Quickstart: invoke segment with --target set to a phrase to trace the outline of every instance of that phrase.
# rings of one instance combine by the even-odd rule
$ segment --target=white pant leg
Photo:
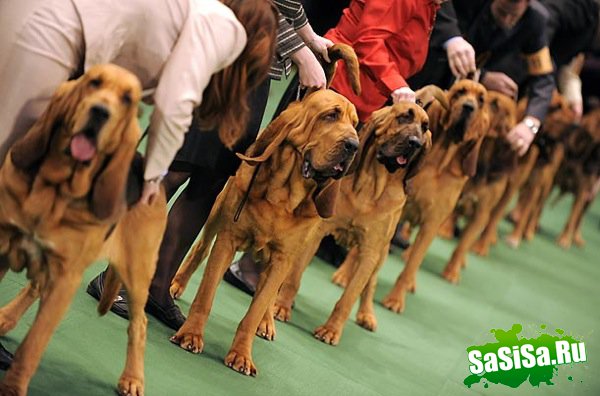
[[[0,164],[13,143],[24,135],[45,109],[53,93],[60,84],[74,76],[82,63],[84,51],[82,28],[78,15],[71,1],[50,1],[41,4],[29,15],[18,32],[9,36],[13,42],[0,46],[8,49],[6,54],[2,54],[0,74]],[[0,38],[2,32],[0,27]]]

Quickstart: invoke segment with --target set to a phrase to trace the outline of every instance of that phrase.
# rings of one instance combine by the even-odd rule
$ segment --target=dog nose
[[[413,149],[418,149],[422,147],[422,143],[419,138],[415,136],[410,136],[408,142],[410,147],[415,148]]]
[[[100,121],[105,121],[109,118],[110,114],[110,112],[105,106],[101,105],[95,105],[91,107],[90,112],[91,117],[95,120]]]
[[[475,110],[475,106],[473,103],[469,102],[465,102],[463,105],[463,111],[471,113],[472,112]]]
[[[359,144],[360,143],[356,140],[352,139],[349,139],[344,142],[344,150],[350,153],[354,153],[358,150]]]

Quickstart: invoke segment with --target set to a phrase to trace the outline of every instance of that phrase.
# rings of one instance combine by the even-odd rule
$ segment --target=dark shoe
[[[0,342],[0,370],[7,370],[10,366],[14,357],[9,351],[5,349],[3,345]]]
[[[341,246],[337,244],[332,236],[328,236],[323,238],[317,251],[315,255],[324,261],[329,263],[337,268],[341,266],[345,259],[347,255],[347,250]]]
[[[186,318],[183,314],[180,309],[172,300],[165,306],[161,306],[150,294],[145,307],[145,311],[172,329],[177,330],[181,327],[186,320]]]
[[[127,296],[125,289],[121,289],[118,294],[113,303],[110,310],[117,315],[125,319],[129,319],[128,311]],[[104,289],[104,283],[106,271],[104,271],[98,275],[98,276],[91,280],[87,288],[86,292],[97,300],[100,300],[100,298]]]
[[[244,279],[243,274],[239,267],[239,262],[235,260],[230,266],[225,273],[223,278],[226,282],[249,295],[253,296],[255,292],[255,286],[249,283]]]
[[[410,242],[404,239],[398,235],[395,235],[392,239],[391,244],[405,250],[409,247],[410,247]]]

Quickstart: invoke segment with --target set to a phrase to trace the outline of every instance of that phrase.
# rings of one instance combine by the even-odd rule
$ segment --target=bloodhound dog
[[[339,180],[346,172],[352,161],[359,144],[355,128],[358,120],[354,106],[342,96],[330,90],[320,90],[310,94],[301,101],[293,103],[263,131],[245,155],[240,155],[244,162],[219,195],[204,228],[202,236],[178,272],[172,285],[177,287],[173,294],[178,295],[197,266],[207,256],[212,240],[216,236],[198,292],[191,306],[187,320],[170,341],[193,353],[202,352],[204,330],[218,284],[237,250],[251,252],[256,260],[264,266],[257,289],[249,309],[239,325],[230,350],[225,359],[225,364],[236,371],[248,375],[256,375],[257,370],[252,358],[252,344],[260,322],[267,310],[273,303],[278,290],[292,266],[298,262],[305,249],[305,241],[318,225],[321,217],[330,217],[333,213],[339,189]]]
[[[554,182],[560,190],[560,197],[567,193],[573,194],[575,198],[568,218],[563,230],[557,239],[558,245],[568,250],[572,243],[582,247],[585,243],[580,230],[582,219],[597,193],[595,189],[600,177],[600,109],[596,109],[583,117],[581,126],[573,131],[565,140],[565,157],[559,169]]]
[[[416,274],[432,241],[435,237],[441,224],[454,210],[460,194],[468,179],[475,175],[479,151],[484,137],[489,128],[489,119],[486,89],[481,84],[468,80],[462,80],[455,83],[447,93],[449,107],[447,111],[437,102],[433,102],[428,109],[431,130],[433,134],[433,145],[431,151],[424,160],[423,166],[409,184],[408,198],[401,216],[401,221],[407,221],[411,224],[420,226],[415,240],[409,249],[405,251],[406,265],[392,289],[382,302],[385,307],[395,312],[403,312],[405,305],[405,295],[407,291],[415,292],[416,284]]]
[[[374,332],[377,325],[372,302],[378,270],[387,258],[391,238],[406,198],[404,189],[407,181],[415,175],[421,161],[431,146],[431,135],[427,113],[418,105],[406,101],[376,111],[360,132],[361,142],[359,152],[352,167],[353,174],[342,179],[340,196],[338,200],[335,215],[322,221],[317,230],[306,243],[306,254],[301,265],[295,266],[281,288],[275,306],[274,317],[282,321],[290,321],[292,304],[299,288],[303,272],[314,255],[322,238],[332,234],[337,242],[352,250],[345,268],[352,267],[348,271],[349,283],[326,323],[315,330],[315,338],[334,346],[339,342],[346,321],[354,304],[362,292],[360,308],[357,314],[357,324]],[[272,315],[266,314],[261,328],[266,330],[271,327]],[[438,88],[439,96],[445,100],[444,93]]]
[[[490,127],[483,141],[479,156],[476,175],[469,180],[462,193],[467,199],[475,201],[472,210],[467,210],[468,224],[462,232],[458,243],[442,274],[444,278],[453,283],[458,283],[460,276],[460,270],[466,266],[466,255],[479,236],[489,219],[491,212],[502,196],[508,182],[509,177],[516,167],[518,155],[512,148],[507,139],[508,134],[517,123],[517,103],[511,98],[498,92],[490,91],[488,95],[488,99],[490,114]],[[457,206],[455,213],[459,211]]]
[[[536,138],[525,155],[519,158],[517,166],[508,178],[508,183],[500,200],[492,211],[489,221],[477,242],[472,246],[472,251],[481,256],[487,256],[491,246],[496,244],[498,239],[498,226],[505,214],[505,212],[514,195],[523,187],[530,178],[534,168],[538,162],[540,155],[547,160],[550,154],[549,150],[553,147],[553,139],[549,137],[545,138],[546,133],[545,130],[550,124],[557,130],[563,128],[566,122],[571,119],[570,110],[567,104],[561,96],[554,92],[546,119]],[[528,101],[522,100],[518,103],[517,119],[522,119],[525,113]],[[520,198],[521,203],[517,205],[517,208],[524,206],[528,199],[528,194],[523,194]],[[515,213],[520,210],[516,209]]]
[[[163,195],[151,205],[141,205],[127,211],[126,184],[140,134],[137,119],[141,88],[137,77],[114,65],[94,66],[79,79],[61,84],[44,113],[22,139],[13,145],[0,171],[0,277],[9,269],[17,272],[25,270],[29,283],[14,300],[0,310],[0,330],[3,335],[12,328],[36,299],[40,299],[38,313],[27,335],[18,348],[12,365],[0,383],[0,394],[25,395],[31,378],[55,329],[67,310],[86,268],[99,257],[104,246],[113,270],[107,287],[115,292],[103,298],[99,311],[106,313],[122,280],[129,294],[130,313],[129,338],[126,364],[118,385],[119,393],[131,395],[142,395],[144,381],[143,364],[146,324],[144,307],[166,221],[166,203]],[[109,240],[104,240],[117,224]],[[130,229],[137,229],[134,238]]]
[[[517,206],[512,214],[515,224],[512,232],[505,238],[508,245],[513,248],[517,248],[523,239],[532,240],[535,235],[545,202],[553,187],[554,178],[563,159],[565,151],[564,140],[574,128],[575,115],[566,99],[555,91],[550,107],[549,114],[543,124],[543,129],[533,142],[539,147],[539,154],[534,166],[526,182],[521,189]]]

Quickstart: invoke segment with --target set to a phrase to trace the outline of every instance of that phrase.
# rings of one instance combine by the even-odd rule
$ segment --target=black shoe
[[[121,289],[118,294],[113,303],[110,310],[117,315],[125,319],[129,319],[128,311],[127,296],[125,289]],[[106,271],[104,271],[96,277],[89,282],[87,289],[87,293],[99,301],[101,296],[104,289],[104,284]]]
[[[344,261],[347,255],[347,250],[343,247],[337,244],[332,236],[326,236],[321,242],[316,254],[317,257],[330,264],[337,268],[339,268]]]
[[[230,266],[225,273],[223,278],[226,282],[249,295],[253,296],[255,292],[255,287],[249,283],[244,280],[242,271],[239,268],[239,262],[235,260]]]
[[[0,342],[0,370],[7,370],[10,366],[14,357],[9,351],[5,349],[3,345]]]
[[[172,329],[177,330],[181,327],[186,320],[186,318],[183,314],[180,309],[172,300],[166,306],[162,306],[150,295],[148,295],[148,299],[145,307],[145,311]]]

